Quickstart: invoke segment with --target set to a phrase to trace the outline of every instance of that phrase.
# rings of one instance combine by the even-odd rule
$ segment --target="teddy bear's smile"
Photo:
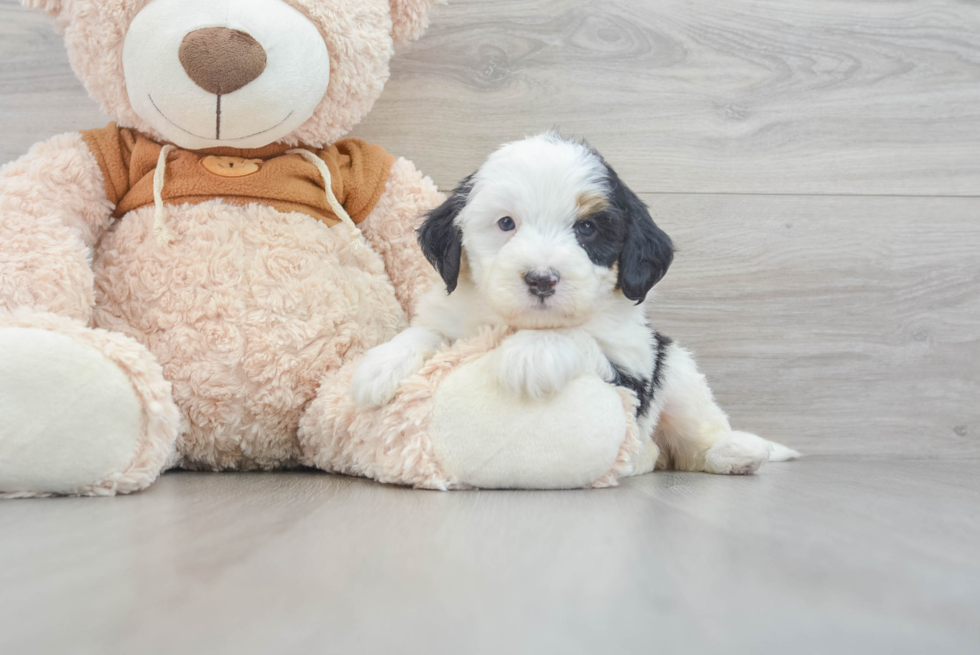
[[[293,116],[294,111],[290,111],[286,117],[268,129],[251,134],[239,137],[221,137],[221,122],[222,118],[221,103],[221,95],[217,95],[215,114],[215,127],[214,136],[205,136],[197,134],[186,129],[170,119],[158,106],[153,99],[151,94],[147,94],[147,98],[153,107],[159,114],[163,118],[174,127],[191,136],[200,139],[207,140],[212,139],[224,141],[235,141],[257,137],[277,129]]]

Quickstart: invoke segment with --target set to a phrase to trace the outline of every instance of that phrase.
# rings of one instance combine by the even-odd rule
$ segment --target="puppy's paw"
[[[517,333],[506,340],[497,351],[496,368],[499,381],[503,386],[519,396],[532,399],[539,399],[559,391],[573,378],[581,373],[585,364],[583,354],[572,339],[556,332],[527,330]]]
[[[423,366],[425,359],[418,350],[404,347],[390,342],[369,350],[360,363],[351,381],[350,393],[356,404],[366,408],[379,407],[391,401],[402,381],[416,372]]]
[[[716,443],[706,454],[704,471],[711,473],[726,475],[747,475],[755,473],[769,458],[770,451],[772,447],[769,442],[751,433],[736,431],[732,431]]]

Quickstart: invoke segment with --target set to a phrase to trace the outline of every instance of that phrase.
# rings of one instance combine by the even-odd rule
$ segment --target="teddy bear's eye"
[[[500,219],[499,219],[497,223],[501,230],[506,231],[511,231],[515,229],[516,224],[513,218],[509,216],[506,216]]]

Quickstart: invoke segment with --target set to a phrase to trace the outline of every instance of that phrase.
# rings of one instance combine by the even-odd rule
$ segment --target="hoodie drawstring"
[[[324,182],[326,196],[328,204],[333,212],[346,226],[349,232],[351,241],[354,245],[359,244],[361,233],[352,219],[335,197],[332,190],[332,181],[330,172],[325,162],[313,153],[304,149],[293,149],[286,152],[289,154],[296,154],[302,156],[317,168]]]
[[[163,245],[167,245],[173,242],[174,238],[165,225],[163,216],[164,208],[162,197],[162,193],[165,180],[166,160],[169,153],[176,148],[172,145],[164,145],[161,150],[154,173],[153,180],[153,194],[155,207],[154,218],[153,231],[158,241]]]

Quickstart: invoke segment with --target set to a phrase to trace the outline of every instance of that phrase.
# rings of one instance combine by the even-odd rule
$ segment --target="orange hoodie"
[[[272,144],[258,149],[215,148],[195,151],[177,149],[168,154],[162,196],[165,204],[199,203],[217,198],[238,205],[260,203],[284,212],[303,212],[331,226],[339,222],[327,203],[322,177],[314,165],[299,155],[286,153],[292,146]],[[153,178],[162,146],[141,133],[111,124],[102,129],[82,131],[83,138],[95,156],[103,174],[107,198],[115,205],[114,215],[118,218],[133,210],[153,204]],[[381,147],[356,139],[343,139],[323,150],[301,146],[323,160],[331,173],[333,194],[355,222],[363,221],[373,209],[383,193],[394,158]]]

